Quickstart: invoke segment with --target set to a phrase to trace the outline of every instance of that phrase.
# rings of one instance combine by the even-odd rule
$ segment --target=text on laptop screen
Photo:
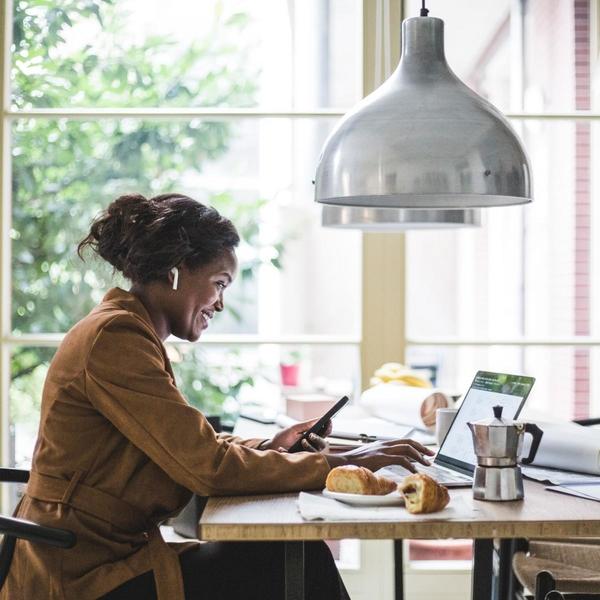
[[[517,417],[523,404],[533,385],[534,379],[530,377],[479,371],[476,376],[459,409],[447,435],[442,444],[438,456],[442,459],[447,459],[474,466],[476,462],[471,433],[466,423],[488,418],[493,418],[493,407],[497,405],[503,406],[503,418],[512,419]]]

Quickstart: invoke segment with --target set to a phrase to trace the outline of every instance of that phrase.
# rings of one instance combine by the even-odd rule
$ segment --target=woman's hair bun
[[[139,194],[131,194],[118,197],[93,222],[88,235],[78,246],[78,253],[81,257],[84,247],[89,246],[116,269],[120,271],[124,271],[127,256],[130,250],[132,238],[135,237],[135,231],[142,227],[144,223],[151,219],[151,205],[148,199]]]
[[[165,194],[149,199],[139,194],[129,194],[118,197],[93,221],[89,234],[78,244],[78,253],[81,258],[85,248],[89,247],[129,279],[140,283],[165,277],[169,269],[184,262],[192,269],[216,258],[223,250],[234,248],[239,242],[239,237],[232,223],[217,212],[214,208],[205,206],[189,197],[179,194]]]

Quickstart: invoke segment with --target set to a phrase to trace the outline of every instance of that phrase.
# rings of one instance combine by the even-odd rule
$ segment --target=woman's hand
[[[270,449],[277,450],[281,452],[287,452],[289,448],[293,445],[302,434],[318,421],[318,419],[314,419],[295,424],[279,432],[270,440],[262,444],[261,449],[266,450]],[[323,437],[312,434],[309,436],[309,440],[303,440],[302,444],[305,450],[311,452],[323,452],[328,449],[328,445],[324,438],[329,435],[332,429],[332,425],[330,420]]]
[[[366,467],[373,471],[389,465],[398,464],[415,473],[412,460],[428,466],[430,462],[424,457],[436,454],[421,444],[411,439],[401,439],[399,440],[375,442],[338,454],[327,454],[326,457],[331,467],[351,464]]]

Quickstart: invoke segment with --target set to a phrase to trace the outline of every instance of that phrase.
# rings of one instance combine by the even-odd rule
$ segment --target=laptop
[[[476,463],[471,432],[466,423],[493,417],[493,407],[497,405],[503,406],[503,418],[514,419],[518,417],[536,379],[527,376],[478,371],[443,440],[431,466],[413,463],[418,472],[430,475],[440,483],[448,487],[471,487]],[[410,472],[400,465],[392,465],[378,471],[398,482]]]

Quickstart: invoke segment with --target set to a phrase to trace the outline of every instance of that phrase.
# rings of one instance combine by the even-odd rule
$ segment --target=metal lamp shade
[[[317,202],[333,205],[392,208],[434,208],[438,209],[499,206],[528,203],[532,200],[530,166],[521,142],[507,121],[497,109],[462,83],[450,69],[444,55],[443,20],[431,17],[416,17],[405,20],[402,25],[403,45],[400,63],[390,78],[344,117],[326,141],[318,164],[315,180],[315,198]]]
[[[343,229],[356,229],[369,232],[394,232],[417,229],[439,229],[463,227],[476,227],[481,225],[481,215],[479,209],[452,209],[448,210],[438,209],[403,209],[338,206],[324,205],[322,211],[322,226]]]

